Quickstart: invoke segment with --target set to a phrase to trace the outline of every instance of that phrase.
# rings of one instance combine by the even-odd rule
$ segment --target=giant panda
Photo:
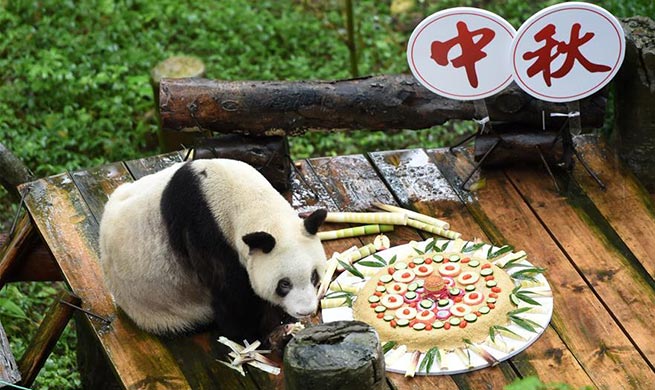
[[[100,258],[105,281],[117,304],[139,327],[154,334],[170,336],[215,327],[223,335],[233,340],[264,340],[272,325],[293,318],[307,317],[316,311],[318,304],[317,287],[323,273],[326,261],[324,250],[316,233],[326,216],[326,210],[317,210],[303,220],[257,170],[243,162],[226,159],[209,159],[179,163],[131,183],[122,184],[110,196],[105,206],[100,225]]]

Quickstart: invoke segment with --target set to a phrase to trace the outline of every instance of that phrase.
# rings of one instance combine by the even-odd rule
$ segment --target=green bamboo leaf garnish
[[[382,347],[383,354],[387,354],[386,353],[397,345],[397,342],[395,341],[387,341]]]
[[[379,262],[365,260],[363,261],[359,261],[358,264],[361,265],[365,266],[379,268],[384,267],[387,265]]]
[[[514,247],[510,245],[504,245],[496,251],[492,253],[493,248],[492,246],[488,252],[488,259],[492,259],[500,256],[501,255],[511,251],[514,250]]]
[[[426,253],[422,251],[417,248],[413,247],[412,249],[419,255],[423,255]]]
[[[464,253],[474,252],[475,251],[479,249],[485,245],[484,243],[479,243],[468,246],[468,242],[464,248],[463,248],[461,252]]]
[[[433,347],[427,351],[419,367],[419,371],[423,371],[427,373],[430,371],[434,362],[436,354],[440,353],[437,347]]]
[[[362,279],[365,279],[364,275],[358,270],[350,264],[347,263],[341,260],[337,260],[338,262],[342,267],[353,275]]]
[[[386,260],[382,257],[376,254],[373,254],[373,257],[377,260],[385,265],[387,265],[387,264]]]
[[[529,304],[537,306],[541,306],[541,303],[540,303],[529,296],[529,294],[535,294],[534,292],[530,291],[521,291],[522,286],[518,286],[514,288],[510,294],[510,297],[513,296],[520,300]]]
[[[535,276],[539,274],[543,274],[546,270],[540,267],[533,267],[527,268],[516,272],[509,275],[514,279],[525,280],[536,281]]]
[[[352,306],[354,302],[355,294],[351,292],[342,290],[340,291],[333,291],[329,293],[327,293],[324,297],[324,299],[332,299],[345,298],[345,303],[347,307],[352,307]],[[342,287],[338,284],[339,288],[341,288]]]
[[[436,239],[435,241],[434,239],[429,242],[428,243],[425,248],[425,253],[427,253],[431,252],[434,248],[436,244]]]
[[[395,254],[390,260],[388,264],[388,265],[392,265],[396,262],[397,258],[397,257]]]
[[[518,258],[507,261],[501,268],[506,269],[516,266],[529,267],[531,266],[527,264],[519,264],[518,262],[526,258],[528,256],[526,255],[525,255]]]
[[[436,247],[436,244],[434,250],[436,252],[441,252],[445,251],[445,250],[449,243],[449,241],[447,241],[440,247]]]

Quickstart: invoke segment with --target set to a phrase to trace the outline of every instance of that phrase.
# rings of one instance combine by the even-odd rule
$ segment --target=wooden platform
[[[364,211],[375,201],[396,204],[445,219],[467,239],[479,238],[497,245],[508,244],[528,252],[531,263],[548,269],[546,275],[553,289],[555,302],[552,323],[539,340],[524,352],[495,367],[453,376],[405,378],[397,374],[387,374],[390,389],[500,389],[520,376],[537,375],[546,382],[554,381],[600,389],[650,389],[655,380],[655,280],[655,212],[651,198],[636,182],[594,138],[578,138],[577,143],[588,163],[608,186],[603,192],[578,164],[573,174],[555,172],[561,193],[556,192],[554,182],[542,166],[483,171],[484,187],[473,193],[461,190],[459,185],[471,168],[470,152],[416,149],[297,161],[290,201],[300,211],[322,206],[334,211]],[[116,310],[103,283],[98,262],[98,225],[107,196],[120,184],[158,170],[182,159],[180,153],[122,162],[84,171],[67,173],[32,182],[21,188],[34,224],[52,252],[73,292],[81,298],[83,307],[109,320],[109,324],[85,315],[86,325],[101,345],[122,386],[128,389],[231,389],[236,388],[255,389],[283,388],[283,380],[252,369],[245,378],[216,362],[216,344],[208,334],[177,340],[161,340],[142,332]],[[410,228],[399,228],[389,235],[393,245],[429,237]],[[325,242],[326,254],[371,241],[368,237]]]

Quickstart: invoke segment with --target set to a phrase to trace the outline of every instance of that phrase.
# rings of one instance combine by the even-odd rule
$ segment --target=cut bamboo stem
[[[390,212],[404,213],[410,218],[419,221],[423,222],[430,225],[436,226],[442,229],[446,230],[450,228],[449,223],[430,216],[399,207],[376,202],[373,205],[383,210]]]
[[[406,213],[390,212],[328,212],[326,219],[326,222],[357,223],[378,224],[406,225],[408,217]]]
[[[409,219],[407,225],[414,228],[428,232],[434,234],[447,238],[452,239],[457,239],[461,237],[461,233],[456,232],[449,230],[444,229],[437,226],[431,225],[417,220]]]
[[[366,225],[343,229],[329,231],[319,232],[317,234],[320,240],[324,241],[342,238],[346,238],[372,234],[377,234],[382,232],[386,232],[393,231],[394,227],[391,225],[381,224],[383,225],[374,224],[376,225]]]

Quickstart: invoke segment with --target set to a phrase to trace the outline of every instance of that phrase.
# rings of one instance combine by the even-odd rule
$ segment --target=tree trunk
[[[163,128],[177,130],[196,128],[227,133],[247,133],[253,135],[299,135],[310,129],[421,129],[444,123],[451,119],[477,119],[473,101],[451,100],[432,93],[423,87],[410,75],[387,75],[348,80],[283,82],[267,81],[216,81],[204,79],[162,79],[160,90],[160,114]],[[525,128],[542,129],[543,123],[547,129],[557,130],[566,120],[560,117],[551,118],[549,114],[568,112],[565,104],[549,103],[532,98],[515,85],[485,100],[491,121],[512,122]],[[599,128],[603,123],[606,99],[602,92],[581,100],[582,126],[586,128]]]
[[[563,161],[563,147],[562,138],[557,133],[549,132],[533,132],[531,133],[503,133],[498,135],[490,134],[481,135],[476,138],[475,145],[475,161],[480,161],[493,147],[493,149],[484,160],[483,165],[488,166],[513,165],[522,163],[535,164],[542,164],[542,155],[548,164],[556,164]]]
[[[616,139],[619,153],[622,158],[650,192],[655,192],[655,109],[653,105],[655,100],[655,21],[645,17],[637,16],[621,20],[626,34],[626,53],[623,65],[615,81],[615,122],[613,135]]]
[[[0,185],[2,185],[16,201],[20,200],[20,195],[17,190],[16,187],[20,184],[30,181],[33,176],[27,167],[23,164],[21,160],[17,157],[0,142]]]

